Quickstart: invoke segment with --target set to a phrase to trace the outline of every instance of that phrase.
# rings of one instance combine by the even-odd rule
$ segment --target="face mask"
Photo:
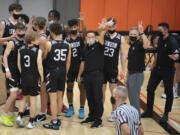
[[[90,39],[86,42],[90,45],[92,45],[96,42],[95,41],[94,39]]]
[[[111,100],[111,104],[115,105],[116,103],[116,101],[114,97],[111,97],[110,102]]]
[[[13,18],[16,20],[21,16],[18,14],[13,14]]]
[[[113,34],[117,31],[113,30],[108,30],[109,35],[110,34]]]
[[[158,30],[157,34],[159,37],[163,37],[163,32],[159,31]]]
[[[34,32],[38,32],[37,31],[33,26],[32,29]]]
[[[130,36],[130,40],[134,42],[137,40],[137,37]]]
[[[69,32],[73,35],[76,35],[78,32],[78,30],[72,30]]]
[[[52,21],[49,21],[49,25],[54,24],[54,20],[50,20]]]
[[[26,35],[24,34],[18,34],[16,35],[20,38],[22,38]]]

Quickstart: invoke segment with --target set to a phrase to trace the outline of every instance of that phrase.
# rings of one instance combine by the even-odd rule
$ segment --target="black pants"
[[[152,71],[150,77],[147,88],[147,109],[151,111],[153,110],[153,106],[154,102],[155,91],[157,87],[161,80],[163,80],[165,90],[166,98],[165,111],[164,109],[165,113],[166,113],[170,112],[172,108],[173,100],[173,83],[174,79],[175,69],[171,68],[173,69],[162,69],[155,67]]]
[[[85,85],[87,98],[89,109],[89,117],[95,120],[95,121],[102,122],[102,118],[101,120],[103,113],[103,101],[102,96],[103,98],[102,88],[104,77],[103,78],[103,74],[104,73],[96,71],[98,72],[88,73],[90,74],[85,74],[84,78],[85,80]]]

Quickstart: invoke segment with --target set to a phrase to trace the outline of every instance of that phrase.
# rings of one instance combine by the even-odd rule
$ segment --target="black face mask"
[[[20,38],[22,38],[26,35],[24,34],[18,34],[16,35]]]
[[[78,32],[78,30],[72,30],[69,32],[73,35],[76,35]]]
[[[131,37],[129,37],[131,41],[135,42],[137,39],[137,37],[129,36]]]
[[[115,105],[116,103],[116,101],[114,97],[110,97],[112,98],[110,100],[112,105]]]
[[[117,31],[113,30],[108,30],[109,35],[110,34],[113,34]]]
[[[32,29],[34,32],[38,32],[37,31],[33,26]]]
[[[158,30],[157,34],[159,37],[163,37],[163,32],[159,31]]]
[[[13,18],[16,20],[21,16],[18,14],[13,14]]]

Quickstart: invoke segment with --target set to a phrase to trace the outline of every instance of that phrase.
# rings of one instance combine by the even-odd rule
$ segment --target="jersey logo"
[[[166,49],[167,45],[167,44],[164,45]]]
[[[117,43],[109,41],[105,41],[105,46],[113,48],[117,48],[118,44],[117,46]]]

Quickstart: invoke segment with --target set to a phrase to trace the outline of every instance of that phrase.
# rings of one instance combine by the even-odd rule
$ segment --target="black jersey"
[[[20,47],[25,45],[25,41],[23,40],[18,40],[17,38],[13,38],[9,41],[12,41],[14,44],[14,48],[10,53],[8,57],[8,65],[10,69],[11,72],[17,71],[18,70],[17,63],[18,50]]]
[[[70,45],[71,47],[71,64],[70,69],[73,70],[79,70],[80,63],[81,61],[82,53],[84,46],[84,44],[83,39],[81,35],[78,35],[78,36],[74,41],[69,35],[66,40]]]
[[[67,42],[62,40],[63,41],[59,40],[52,40],[51,43],[52,47],[51,45],[51,51],[47,54],[46,61],[46,66],[47,70],[51,71],[52,70],[59,69],[66,70],[66,63],[69,50],[69,46]]]
[[[117,33],[118,34],[114,37],[116,38],[111,39],[108,33],[106,33],[104,37],[104,44],[105,48],[104,53],[104,63],[105,61],[104,65],[105,71],[110,71],[119,69],[118,68],[119,53],[121,42],[121,35]]]
[[[38,51],[39,49],[35,46],[30,47],[26,46],[22,46],[20,49],[20,54],[21,70],[21,74],[24,75],[24,74],[32,76],[30,75],[39,75],[37,64]]]
[[[5,26],[4,33],[3,34],[3,38],[12,36],[14,34],[15,30],[14,25],[8,20],[10,19],[6,19],[4,20]],[[3,48],[3,55],[5,50],[6,46],[6,45],[4,45]]]

